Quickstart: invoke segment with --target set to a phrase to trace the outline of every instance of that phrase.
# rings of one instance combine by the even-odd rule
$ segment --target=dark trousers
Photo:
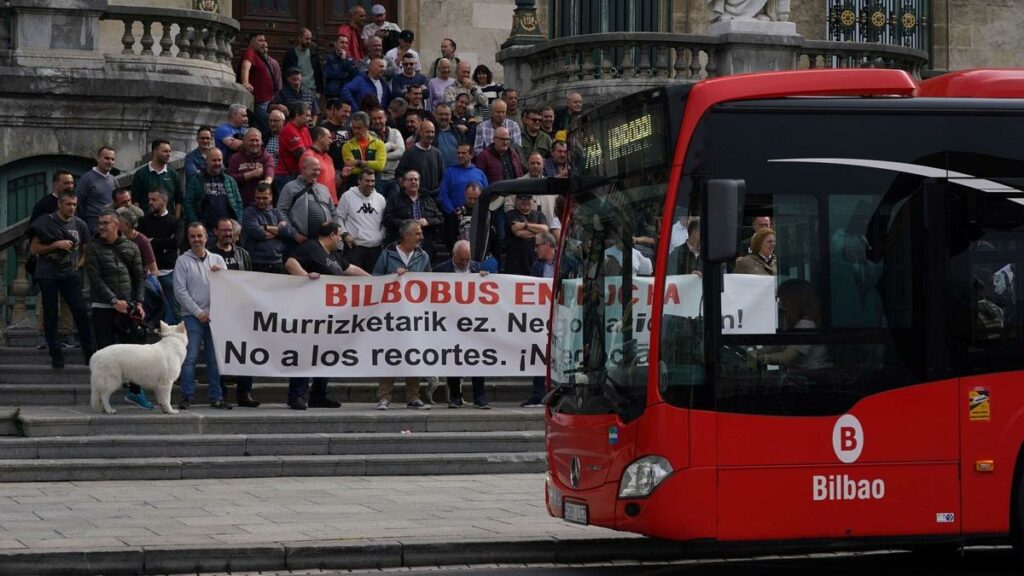
[[[448,251],[452,251],[454,243],[458,240],[459,224],[460,217],[454,213],[447,213],[443,215],[444,220],[443,225],[443,242]]]
[[[354,264],[365,271],[372,274],[374,267],[382,252],[382,246],[370,247],[359,246],[357,245],[349,250],[346,257],[351,264]]]
[[[485,391],[485,381],[484,377],[471,377],[472,387],[473,403],[478,405],[487,403]],[[461,378],[455,377],[447,377],[447,383],[449,394],[449,401],[454,401],[463,397],[461,389]]]
[[[63,348],[58,336],[58,323],[59,297],[63,297],[73,317],[87,364],[95,348],[94,339],[87,306],[82,293],[82,282],[77,273],[66,278],[58,279],[37,279],[42,300],[44,332],[46,341],[51,357],[63,359]]]
[[[142,342],[130,342],[117,327],[116,320],[119,313],[112,308],[92,308],[92,321],[93,331],[95,336],[96,348],[98,350],[117,343],[128,344],[141,344]],[[130,391],[135,394],[139,393],[141,389],[137,384],[129,383],[128,386]]]
[[[327,388],[328,378],[290,378],[289,381],[288,399],[300,398],[304,398],[310,387],[310,380],[312,380],[312,388],[310,391],[310,400],[321,399],[327,397]]]
[[[545,386],[545,376],[538,376],[533,378],[532,383],[532,390],[530,400],[538,402],[543,399],[546,393]]]

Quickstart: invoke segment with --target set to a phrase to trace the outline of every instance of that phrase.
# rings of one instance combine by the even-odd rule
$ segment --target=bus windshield
[[[563,237],[556,283],[556,305],[553,318],[551,375],[553,392],[549,403],[554,411],[577,414],[618,414],[626,421],[641,415],[645,404],[653,279],[659,227],[664,206],[668,170],[663,102],[653,97],[620,109],[596,112],[598,117],[586,117],[572,139],[574,177],[570,184],[573,200]]]

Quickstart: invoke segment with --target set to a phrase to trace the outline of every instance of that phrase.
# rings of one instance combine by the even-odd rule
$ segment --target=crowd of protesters
[[[171,144],[162,138],[152,142],[149,162],[135,171],[130,186],[120,187],[112,173],[117,151],[106,145],[97,150],[95,167],[77,180],[67,171],[56,172],[52,191],[33,208],[30,268],[41,295],[43,329],[53,368],[64,368],[64,347],[81,346],[86,357],[110,343],[144,343],[147,321],[184,322],[190,338],[182,370],[180,409],[192,407],[196,365],[205,347],[210,406],[229,410],[213,350],[210,328],[210,274],[223,268],[305,276],[402,274],[406,271],[550,276],[563,205],[548,197],[519,196],[490,202],[492,233],[479,261],[472,259],[471,214],[487,185],[512,178],[567,177],[566,127],[583,106],[580,94],[570,94],[563,110],[547,104],[520,110],[520,92],[496,83],[489,68],[459,59],[456,40],[445,38],[437,58],[420,58],[413,33],[387,21],[384,7],[373,5],[369,23],[364,7],[354,7],[327,55],[318,55],[309,30],[303,29],[280,65],[270,54],[265,35],[253,34],[241,59],[239,82],[254,96],[253,108],[231,103],[223,124],[198,128],[195,148],[185,155],[184,181],[170,168]],[[292,409],[341,406],[327,394],[327,379],[292,378],[287,401]],[[419,377],[405,380],[407,408],[428,409],[439,382],[435,377],[422,393]],[[251,378],[237,378],[237,405],[256,408]],[[450,409],[463,407],[460,378],[447,378]],[[472,378],[473,406],[489,409],[482,378]],[[390,409],[392,378],[379,382],[377,409]],[[131,384],[125,400],[152,409],[142,389]],[[542,379],[522,406],[541,406]],[[66,339],[73,319],[79,342]]]

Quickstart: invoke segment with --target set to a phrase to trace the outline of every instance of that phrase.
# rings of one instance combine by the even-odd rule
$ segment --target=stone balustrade
[[[744,35],[740,34],[704,35],[635,32],[631,33],[616,32],[561,38],[529,46],[514,46],[500,51],[497,58],[505,68],[505,85],[515,86],[530,96],[526,104],[536,101],[561,102],[569,91],[582,92],[590,103],[597,103],[670,82],[693,82],[720,75],[765,70],[870,67],[902,69],[919,78],[928,61],[927,53],[903,47],[875,44],[811,41],[800,36]]]
[[[177,67],[195,67],[201,63],[211,63],[233,75],[231,68],[232,54],[231,42],[239,31],[239,23],[235,20],[213,13],[181,9],[113,5],[101,16],[101,20],[119,22],[124,30],[120,42],[123,47],[119,55],[106,54],[108,61],[128,64],[150,62],[169,69]]]

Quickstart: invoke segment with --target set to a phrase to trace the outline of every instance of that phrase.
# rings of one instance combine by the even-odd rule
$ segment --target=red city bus
[[[896,70],[819,70],[733,76],[651,90],[610,103],[582,116],[570,135],[572,172],[554,288],[547,409],[548,513],[575,522],[682,541],[831,543],[951,542],[1011,537],[1017,544],[1022,530],[1024,402],[1024,182],[1024,86],[1024,74],[1014,71],[978,71],[945,75],[920,84]]]

